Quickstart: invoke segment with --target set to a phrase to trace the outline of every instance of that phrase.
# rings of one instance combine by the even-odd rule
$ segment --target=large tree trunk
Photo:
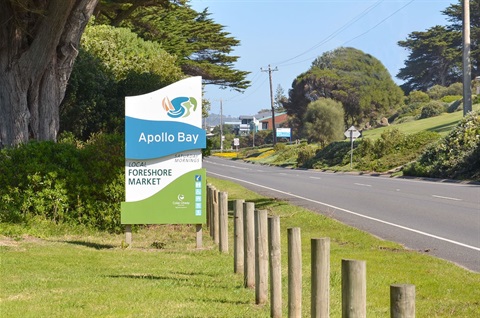
[[[12,146],[24,143],[31,139],[40,140],[56,140],[59,127],[59,106],[64,96],[67,83],[71,73],[74,61],[78,54],[78,47],[81,36],[98,0],[58,0],[28,1],[25,9],[24,0],[21,7],[15,0],[0,0],[0,79],[0,146]]]

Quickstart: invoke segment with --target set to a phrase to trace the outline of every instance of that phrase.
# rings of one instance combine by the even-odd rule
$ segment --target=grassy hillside
[[[437,116],[393,125],[364,131],[362,133],[362,137],[366,138],[375,139],[379,138],[383,132],[389,129],[396,128],[402,132],[408,134],[417,133],[421,131],[430,131],[439,133],[441,137],[445,137],[458,123],[463,117],[463,111],[457,111],[452,113],[444,113]],[[473,110],[478,111],[480,110],[480,104],[473,105]]]

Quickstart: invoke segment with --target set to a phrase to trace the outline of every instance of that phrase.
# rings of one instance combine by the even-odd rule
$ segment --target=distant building
[[[273,129],[272,120],[272,116],[268,116],[270,117],[265,117],[259,120],[260,121],[260,125],[259,129],[262,130],[271,130]],[[275,127],[279,127],[288,120],[288,116],[286,112],[281,113],[275,114]]]
[[[252,131],[258,131],[259,129],[259,120],[254,116],[240,116],[239,118],[240,120],[239,135],[247,135]]]

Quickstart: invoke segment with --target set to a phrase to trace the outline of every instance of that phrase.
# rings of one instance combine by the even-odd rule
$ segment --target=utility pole
[[[270,65],[268,65],[268,69],[267,70],[261,69],[262,72],[267,72],[269,73],[270,91],[271,108],[272,116],[272,125],[273,141],[273,145],[277,144],[276,143],[276,134],[275,119],[274,100],[273,96],[272,77],[272,72],[274,71],[278,71],[278,68],[272,69]]]
[[[463,115],[465,116],[472,111],[472,103],[471,80],[471,72],[470,49],[471,42],[470,39],[470,0],[464,0],[463,3]]]
[[[222,153],[223,151],[223,101],[224,100],[220,99],[220,149]]]

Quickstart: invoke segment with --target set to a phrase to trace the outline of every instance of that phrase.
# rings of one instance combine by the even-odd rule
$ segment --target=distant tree
[[[460,80],[462,75],[461,68],[461,62],[462,50],[460,49],[462,41],[461,33],[457,32],[453,32],[442,26],[436,26],[425,32],[412,32],[405,41],[399,41],[398,45],[411,51],[405,63],[405,67],[401,68],[396,77],[405,81],[401,86],[403,90],[407,93],[413,90],[418,90],[425,91],[432,86],[437,85],[447,86]]]
[[[470,0],[470,36],[471,44],[470,42],[471,57],[472,77],[480,76],[480,0]],[[455,4],[452,4],[441,13],[447,16],[447,20],[451,22],[449,28],[457,32],[463,32],[463,1],[459,1]]]
[[[333,99],[342,103],[345,115],[344,122],[346,126],[368,122],[373,122],[391,112],[403,104],[403,92],[393,81],[387,70],[380,61],[372,56],[354,48],[342,48],[326,53],[314,60],[310,69],[295,79],[289,92],[289,99],[285,106],[288,114],[293,117],[292,123],[297,130],[301,130],[302,122],[308,104],[322,97]]]
[[[396,77],[406,82],[401,86],[407,94],[413,90],[420,90],[425,91],[435,85],[448,86],[456,82],[462,82],[462,55],[463,1],[459,1],[455,4],[452,4],[442,12],[452,24],[445,26],[435,26],[425,31],[412,32],[406,40],[398,42],[399,46],[403,47],[411,52],[405,62],[405,67],[400,70]],[[480,0],[470,0],[471,55],[472,77],[480,76]]]
[[[309,142],[317,142],[324,146],[331,142],[335,141],[342,140],[344,136],[343,134],[345,129],[343,118],[344,118],[344,112],[341,103],[327,98],[322,98],[310,103],[307,108],[303,121],[304,122],[303,135],[307,138]]]
[[[274,101],[274,105],[276,112],[281,112],[285,111],[284,104],[286,104],[288,102],[288,98],[285,96],[285,92],[281,85],[278,85],[276,90],[275,92]]]

